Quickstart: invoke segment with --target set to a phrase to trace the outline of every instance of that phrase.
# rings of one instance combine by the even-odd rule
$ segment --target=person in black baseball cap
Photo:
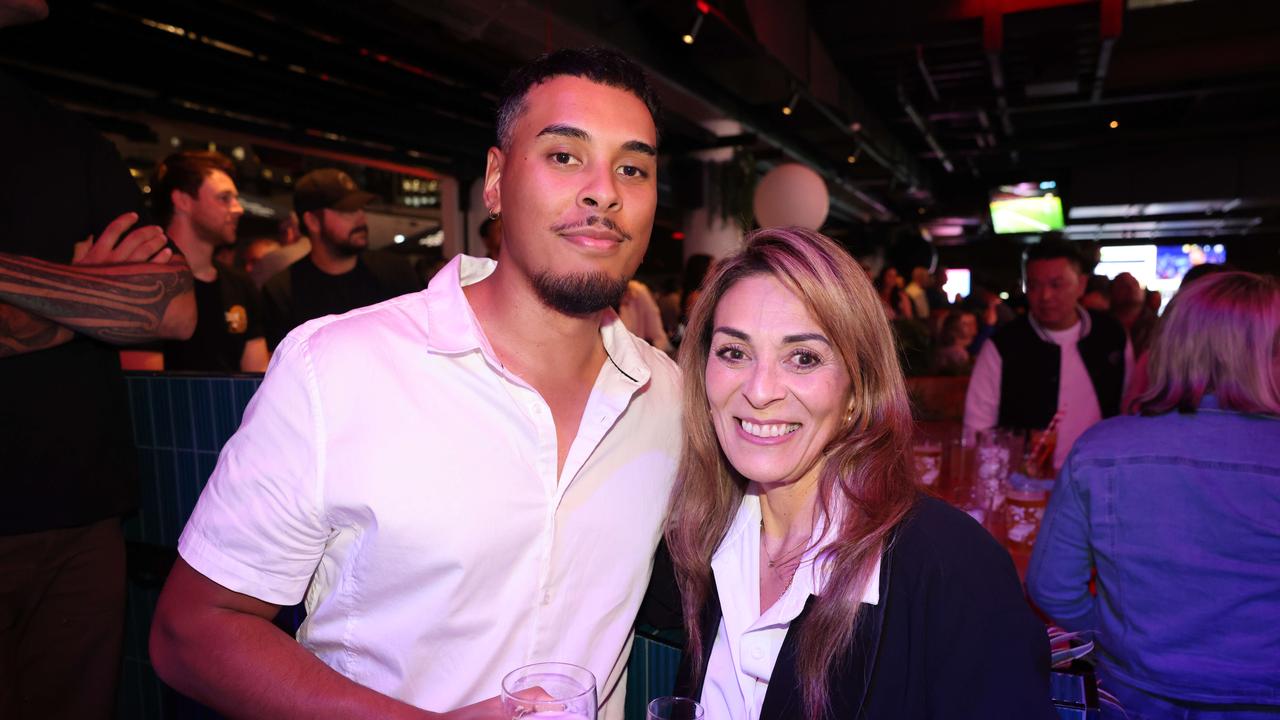
[[[344,214],[361,210],[370,202],[376,199],[376,195],[360,190],[348,174],[340,170],[332,168],[325,168],[306,173],[295,185],[294,203],[295,209],[300,219],[308,212],[314,213],[327,208]]]
[[[263,286],[268,346],[274,348],[289,331],[310,319],[344,312],[422,289],[422,282],[403,257],[368,250],[369,234],[364,208],[378,196],[361,190],[347,173],[335,168],[323,168],[306,173],[295,185],[294,202],[296,213],[311,242],[310,254],[271,277]]]

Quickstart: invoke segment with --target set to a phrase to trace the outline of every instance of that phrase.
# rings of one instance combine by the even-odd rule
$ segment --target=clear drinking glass
[[[527,718],[541,720],[597,720],[597,698],[596,679],[589,670],[569,663],[541,662],[524,666],[509,673],[502,681],[501,701],[505,712],[512,719]]]
[[[704,720],[704,710],[699,703],[689,698],[668,696],[656,698],[648,704],[647,715],[647,720]]]
[[[917,475],[923,485],[932,487],[937,485],[942,472],[943,444],[941,440],[929,438],[923,438],[916,441],[914,447],[914,457]]]

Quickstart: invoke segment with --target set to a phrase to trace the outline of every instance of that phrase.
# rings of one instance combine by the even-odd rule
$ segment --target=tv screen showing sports
[[[991,194],[990,213],[994,232],[998,234],[1032,234],[1060,230],[1064,227],[1064,216],[1061,198],[1057,194],[1056,181],[1040,181],[998,186]]]

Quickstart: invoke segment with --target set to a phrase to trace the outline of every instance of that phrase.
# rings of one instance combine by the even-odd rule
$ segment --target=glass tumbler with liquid
[[[502,681],[501,701],[506,715],[514,720],[527,718],[531,720],[597,720],[597,693],[595,677],[589,670],[569,663],[541,662],[524,666],[509,673]]]

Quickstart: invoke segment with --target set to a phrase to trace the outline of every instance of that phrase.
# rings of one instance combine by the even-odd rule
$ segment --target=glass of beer
[[[541,720],[597,720],[597,697],[596,680],[589,670],[569,663],[551,662],[539,662],[521,667],[506,675],[502,682],[501,700],[506,715],[514,720],[521,718]]]
[[[1011,549],[1028,551],[1032,548],[1045,513],[1052,480],[1031,478],[1019,473],[1015,473],[1010,476],[1005,498],[1004,513],[1007,543]]]
[[[917,440],[914,446],[914,456],[917,475],[921,483],[926,486],[932,487],[936,485],[942,472],[942,456],[943,448],[941,440],[925,438]]]

